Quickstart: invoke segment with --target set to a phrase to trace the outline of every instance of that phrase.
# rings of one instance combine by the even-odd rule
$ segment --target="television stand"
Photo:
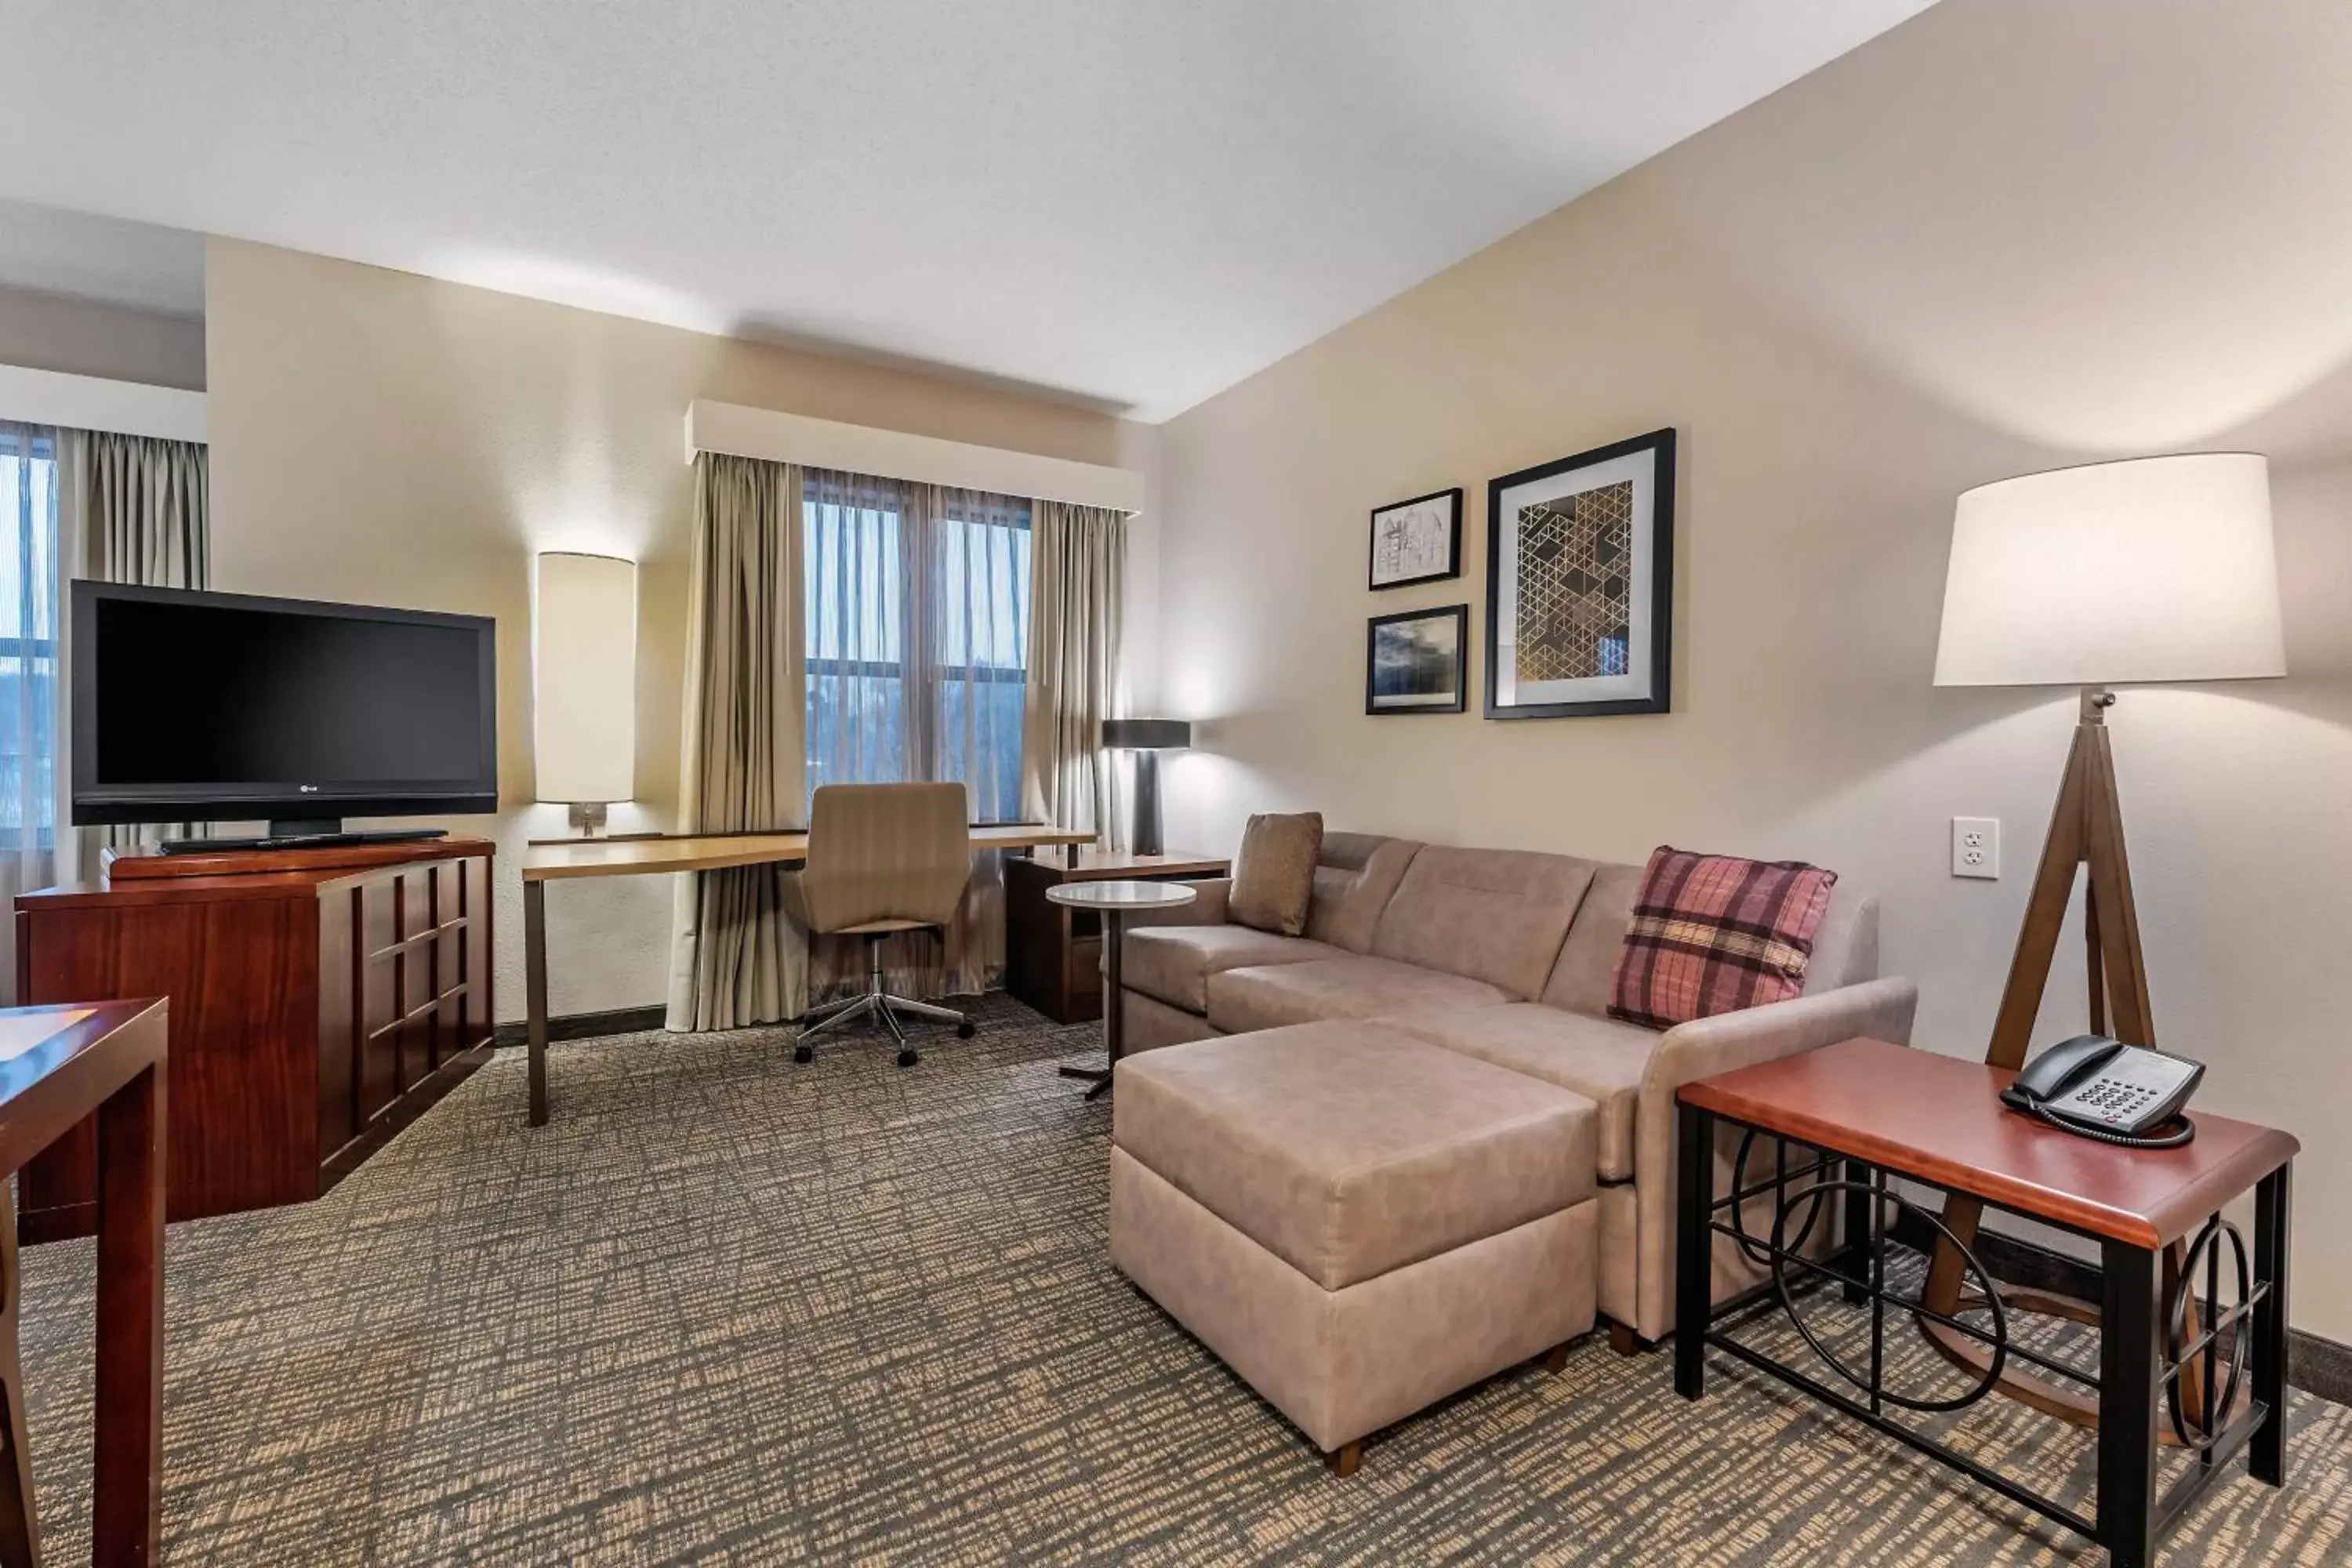
[[[184,855],[316,848],[427,842],[446,837],[446,830],[437,828],[344,831],[339,818],[310,821],[271,821],[265,836],[209,837],[165,841],[157,847],[166,855]]]
[[[312,1199],[341,1179],[490,1056],[493,1040],[493,843],[457,832],[427,844],[356,846],[256,854],[111,856],[102,877],[16,896],[18,1001],[79,1005],[112,995],[168,997],[167,1213],[173,1221]],[[64,1133],[18,1175],[19,1238],[27,1242],[89,1233],[116,1189],[88,1122]]]

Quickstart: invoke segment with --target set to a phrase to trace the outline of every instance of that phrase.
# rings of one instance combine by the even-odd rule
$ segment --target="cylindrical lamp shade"
[[[534,728],[536,796],[544,803],[608,803],[633,799],[636,567],[633,562],[604,556],[551,552],[538,556],[534,655]]]
[[[1187,748],[1191,744],[1189,721],[1154,719],[1117,719],[1103,721],[1101,744],[1108,749],[1157,750]]]
[[[2281,676],[2285,670],[2265,458],[2257,454],[2179,455],[2094,464],[2012,479],[1966,491],[1957,503],[1935,678],[1938,686],[2173,682]]]

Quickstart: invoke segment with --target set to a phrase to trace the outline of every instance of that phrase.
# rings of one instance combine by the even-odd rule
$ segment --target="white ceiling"
[[[204,237],[200,234],[0,198],[0,284],[53,293],[89,298],[180,317],[200,317],[204,310]]]
[[[11,5],[0,54],[0,196],[259,240],[709,331],[836,345],[1003,379],[1160,419],[1181,410],[1923,8],[1928,0],[412,0],[400,5],[290,0],[83,4]]]

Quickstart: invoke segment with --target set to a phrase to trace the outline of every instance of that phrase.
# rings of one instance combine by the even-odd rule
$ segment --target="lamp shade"
[[[606,556],[551,552],[538,556],[534,633],[534,732],[536,795],[541,802],[606,803],[633,799],[636,567],[633,562]]]
[[[1186,748],[1191,744],[1189,721],[1156,719],[1117,719],[1103,721],[1101,744],[1108,749],[1152,750]]]
[[[1957,502],[1935,677],[1938,686],[2174,682],[2282,676],[2284,666],[2266,462],[2260,455],[2231,453],[2167,456],[2095,464],[2025,476],[1969,489]]]

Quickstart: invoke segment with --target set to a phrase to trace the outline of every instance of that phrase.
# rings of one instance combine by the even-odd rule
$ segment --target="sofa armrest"
[[[1672,1132],[1675,1090],[1698,1079],[1863,1036],[1908,1045],[1916,1003],[1916,985],[1907,978],[1890,977],[1842,987],[1826,993],[1715,1016],[1677,1026],[1663,1034],[1645,1070],[1640,1099],[1645,1114],[1654,1107],[1664,1130]]]
[[[1185,881],[1185,885],[1194,889],[1198,896],[1191,903],[1137,919],[1128,929],[1139,930],[1154,927],[1214,925],[1229,923],[1228,902],[1232,883],[1230,877]]]
[[[1917,998],[1916,984],[1906,977],[1876,979],[1812,995],[1705,1018],[1671,1028],[1661,1037],[1647,1064],[1635,1112],[1636,1250],[1634,1279],[1639,1321],[1632,1326],[1643,1338],[1656,1339],[1671,1330],[1677,1148],[1675,1090],[1692,1081],[1863,1036],[1908,1045]],[[1755,1282],[1757,1276],[1726,1242],[1717,1247],[1713,1295],[1718,1301]],[[1729,1191],[1729,1160],[1718,1152],[1716,1191]]]

